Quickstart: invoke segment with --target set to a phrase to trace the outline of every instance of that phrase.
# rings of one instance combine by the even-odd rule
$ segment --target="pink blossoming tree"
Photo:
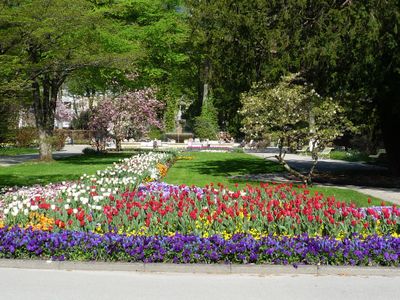
[[[64,121],[71,122],[75,114],[74,113],[73,109],[69,108],[59,99],[57,99],[56,106],[55,115],[55,119],[59,121]]]
[[[95,143],[98,150],[104,150],[107,138],[115,138],[117,151],[121,150],[121,141],[126,138],[142,136],[148,132],[151,126],[162,128],[162,124],[157,115],[164,106],[161,102],[156,99],[154,90],[150,88],[139,90],[129,92],[114,98],[107,98],[100,102],[93,112],[92,118],[89,125],[94,132],[95,138]]]

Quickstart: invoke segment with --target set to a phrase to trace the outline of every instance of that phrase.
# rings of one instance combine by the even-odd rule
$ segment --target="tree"
[[[97,107],[95,108],[89,125],[90,129],[94,130],[96,143],[98,150],[104,150],[106,138],[114,138],[116,142],[116,146],[117,150],[121,150],[121,141],[124,139],[134,137],[136,138],[148,133],[152,126],[162,129],[162,124],[159,120],[158,115],[163,104],[155,98],[155,94],[154,90],[147,88],[148,89],[138,90],[126,93],[114,98],[109,97],[99,103]]]
[[[194,131],[195,135],[200,138],[205,139],[211,139],[213,140],[217,138],[218,134],[218,120],[217,111],[213,104],[213,100],[210,96],[202,106],[202,110],[200,116],[195,118]]]
[[[237,113],[240,108],[240,94],[249,90],[254,82],[267,79],[267,75],[276,79],[282,72],[283,68],[278,64],[273,63],[277,46],[276,37],[278,33],[271,29],[275,22],[275,11],[282,1],[244,0],[222,0],[210,1],[186,0],[189,14],[189,23],[192,29],[193,51],[197,60],[199,82],[198,87],[200,99],[204,98],[204,84],[206,83],[215,99],[215,105],[218,109],[220,123],[227,127],[223,129],[240,136],[240,118]],[[205,102],[200,100],[199,103]]]
[[[229,113],[231,120],[240,104],[238,100],[241,92],[248,90],[253,82],[276,82],[282,74],[299,72],[308,82],[313,83],[316,91],[323,96],[339,99],[349,118],[358,125],[369,127],[371,123],[376,125],[375,129],[380,131],[394,172],[400,173],[400,160],[397,154],[400,144],[400,140],[393,137],[393,128],[400,128],[400,30],[400,2],[396,0],[349,1],[341,0],[302,1],[298,0],[280,1],[221,1],[209,1],[187,0],[191,18],[191,25],[198,38],[199,52],[211,60],[213,93],[217,100],[216,106],[221,107],[220,116]]]
[[[298,177],[306,184],[311,183],[313,173],[318,161],[318,152],[346,131],[354,129],[352,125],[343,114],[344,110],[338,103],[331,98],[323,98],[311,87],[305,84],[304,80],[296,74],[285,75],[277,85],[267,84],[260,84],[255,86],[247,93],[242,94],[242,100],[243,107],[240,112],[243,117],[243,131],[252,138],[261,138],[267,135],[278,142],[279,154],[275,157],[288,171]],[[314,163],[307,174],[303,174],[286,163],[285,158],[285,148],[295,148],[309,143]]]
[[[66,107],[66,105],[59,99],[57,99],[56,106],[55,115],[55,119],[62,122],[66,121],[69,122],[73,120],[74,116],[74,111],[70,108]]]
[[[129,90],[142,89],[149,86],[156,87],[158,97],[167,105],[164,116],[165,130],[171,132],[175,127],[175,119],[179,106],[183,102],[185,107],[191,103],[194,95],[195,68],[191,59],[190,37],[190,29],[187,22],[187,16],[180,0],[112,0],[98,2],[101,9],[108,17],[124,24],[123,36],[133,42],[141,51],[141,56],[137,58],[134,72],[110,68],[92,68],[77,72],[69,78],[67,84],[69,92],[75,95],[88,97],[92,104],[97,97],[106,94],[117,95]]]
[[[24,1],[17,0],[2,2],[0,20],[0,56],[6,56],[13,63],[9,68],[16,74],[20,74],[19,78],[23,78],[29,82],[37,128],[39,133],[40,159],[47,160],[52,158],[51,149],[51,137],[53,133],[55,113],[58,94],[61,86],[70,75],[77,70],[92,66],[105,66],[124,61],[125,65],[131,64],[132,55],[125,55],[134,53],[130,43],[120,38],[118,23],[108,21],[92,2],[84,0],[40,0]]]
[[[303,48],[293,52],[301,57],[303,73],[309,80],[315,83],[316,87],[321,93],[340,96],[350,95],[349,100],[345,105],[349,108],[350,115],[359,115],[367,121],[371,112],[376,111],[377,120],[376,124],[382,132],[382,136],[390,163],[390,167],[394,173],[400,174],[400,160],[398,153],[400,142],[393,134],[393,128],[400,128],[400,33],[398,29],[400,25],[400,2],[395,0],[382,1],[378,0],[371,1],[324,1],[325,5],[316,10],[304,9],[313,21],[310,25],[300,27],[303,39],[300,44]],[[290,14],[293,18],[299,13],[292,10]],[[304,15],[297,24],[305,20]]]

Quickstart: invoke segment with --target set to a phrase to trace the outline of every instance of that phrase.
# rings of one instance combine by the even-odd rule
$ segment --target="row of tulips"
[[[227,240],[218,235],[211,236],[207,238],[194,235],[152,236],[130,236],[111,233],[100,235],[92,232],[70,231],[50,232],[14,227],[5,227],[0,229],[0,258],[71,260],[146,262],[199,263],[251,263],[296,264],[347,265],[370,265],[399,266],[400,252],[400,238],[373,235],[366,238],[355,235],[350,238],[339,240],[329,237],[311,237],[306,234],[293,237],[280,237],[271,235],[258,240],[250,235],[238,234]]]
[[[153,153],[148,153],[135,155],[128,159],[124,159],[108,168],[100,171],[93,175],[83,175],[77,182],[64,182],[57,184],[51,184],[44,186],[37,186],[15,189],[11,189],[2,195],[0,195],[0,213],[4,214],[5,219],[11,218],[15,220],[23,216],[36,215],[38,211],[60,208],[61,203],[65,207],[73,207],[88,206],[90,209],[99,210],[103,209],[96,203],[101,199],[128,189],[133,190],[144,181],[149,181],[158,180],[165,175],[167,167],[171,162],[174,157],[172,153],[165,153],[161,152]]]
[[[314,236],[350,237],[353,233],[400,236],[400,210],[396,206],[375,208],[359,208],[316,193],[312,194],[304,187],[299,189],[287,184],[272,185],[262,184],[258,187],[249,186],[242,190],[231,191],[220,185],[209,185],[204,188],[168,185],[164,183],[154,182],[134,188],[115,187],[107,190],[97,181],[93,181],[89,189],[82,192],[66,190],[54,198],[36,197],[22,201],[14,200],[5,211],[5,224],[55,231],[65,229],[96,232],[101,233],[113,232],[152,236],[159,235],[172,235],[178,232],[182,234],[194,234],[204,237],[218,234],[227,239],[238,233],[250,234],[257,239],[271,234],[292,236],[304,233]],[[29,207],[30,211],[24,212]]]

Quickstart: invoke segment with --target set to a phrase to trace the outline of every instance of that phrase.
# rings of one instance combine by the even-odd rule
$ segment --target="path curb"
[[[392,267],[367,267],[333,266],[299,265],[295,267],[291,265],[254,265],[212,264],[181,264],[159,263],[146,263],[90,262],[57,261],[0,259],[0,268],[32,269],[47,270],[87,271],[108,271],[129,272],[152,273],[190,273],[194,274],[253,275],[263,276],[278,275],[330,275],[353,276],[373,276],[400,277],[400,268]]]

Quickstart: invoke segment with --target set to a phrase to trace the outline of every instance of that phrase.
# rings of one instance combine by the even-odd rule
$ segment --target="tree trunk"
[[[122,149],[121,143],[121,139],[117,138],[115,138],[116,145],[116,149],[117,151],[121,151]]]
[[[206,102],[209,96],[209,83],[211,75],[211,64],[209,60],[207,58],[204,63],[203,85],[202,101],[202,105],[204,105]]]
[[[44,161],[48,161],[52,160],[52,146],[50,142],[52,136],[52,132],[50,130],[50,132],[45,129],[41,127],[40,128],[38,127],[39,142],[40,156],[40,160]]]
[[[309,171],[306,175],[304,174],[299,170],[297,170],[289,165],[285,160],[285,151],[283,151],[283,144],[279,142],[278,141],[279,154],[274,156],[278,161],[288,172],[301,180],[306,186],[312,184],[312,176],[318,162],[318,159],[317,150],[314,150],[314,152],[312,156],[313,160],[313,163]],[[283,138],[279,139],[283,141]]]
[[[400,76],[393,76],[393,82],[389,91],[384,94],[379,100],[378,105],[379,116],[380,122],[380,126],[382,130],[383,139],[389,162],[389,167],[393,175],[400,175],[400,158],[399,154],[400,146],[400,140],[398,137],[398,131],[400,128],[400,87],[398,83],[400,79]]]
[[[58,93],[62,82],[62,80],[52,79],[47,75],[43,75],[43,76],[34,80],[32,85],[33,93],[34,111],[36,126],[38,130],[39,138],[40,160],[52,160],[52,147],[51,142],[53,135],[55,116],[55,112]]]

